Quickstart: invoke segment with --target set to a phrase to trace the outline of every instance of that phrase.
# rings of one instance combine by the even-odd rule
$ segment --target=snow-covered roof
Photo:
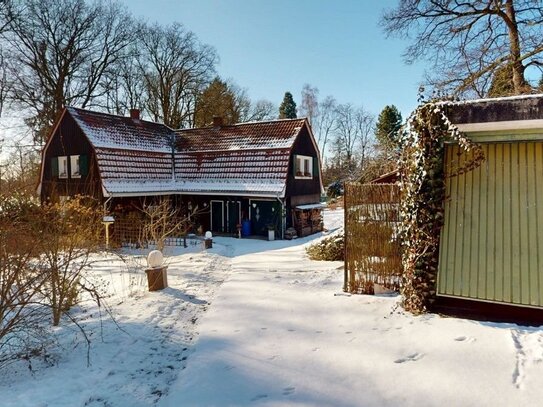
[[[270,180],[286,182],[290,153],[289,149],[282,148],[280,149],[258,150],[219,151],[202,153],[181,152],[176,154],[175,170],[177,179],[194,181],[198,180],[206,182],[210,180],[222,182],[234,179],[236,180],[257,181]]]
[[[173,130],[162,124],[141,120],[136,120],[129,117],[117,116],[99,112],[95,112],[71,107],[66,108],[94,147],[126,149],[137,151],[172,152],[172,142],[175,136]]]
[[[251,149],[264,149],[291,148],[305,122],[305,119],[287,119],[270,121],[243,123],[232,125],[192,129],[177,130],[177,143],[178,150],[185,152],[231,151]]]
[[[202,193],[228,194],[233,195],[252,195],[271,196],[284,197],[285,186],[285,182],[277,179],[264,179],[254,180],[230,178],[226,180],[199,180],[187,181],[177,180],[177,189],[179,192]]]
[[[225,126],[174,131],[166,126],[150,122],[69,107],[68,111],[76,121],[94,148],[105,195],[144,195],[174,193],[229,194],[267,196],[284,196],[292,146],[305,123],[306,119],[295,119],[245,123]]]
[[[541,123],[536,121],[543,120],[543,94],[535,95],[523,95],[507,97],[482,99],[459,101],[445,101],[437,103],[443,106],[450,121],[456,125],[463,124],[511,122],[506,128],[520,128],[524,125],[519,122],[531,122],[530,128],[541,128]],[[484,126],[487,130],[499,130],[503,125],[488,125]]]

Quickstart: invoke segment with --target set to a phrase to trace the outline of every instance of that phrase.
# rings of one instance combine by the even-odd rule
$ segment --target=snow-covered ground
[[[47,362],[32,359],[32,371],[22,362],[7,368],[0,375],[0,406],[145,406],[157,403],[161,406],[354,406],[411,405],[423,406],[460,405],[540,405],[543,395],[543,329],[506,324],[485,323],[430,315],[415,317],[398,308],[399,297],[349,296],[342,293],[343,263],[309,261],[304,250],[317,236],[291,241],[268,241],[216,238],[212,250],[205,252],[196,246],[177,250],[168,257],[170,287],[162,292],[145,293],[140,258],[127,255],[126,264],[114,259],[100,258],[93,271],[109,284],[107,288],[112,295],[107,302],[116,318],[116,325],[106,316],[101,330],[96,307],[87,304],[84,324],[93,333],[89,368],[86,363],[86,349],[76,329],[58,328],[59,344]],[[343,212],[325,210],[325,224],[331,231],[343,224]]]

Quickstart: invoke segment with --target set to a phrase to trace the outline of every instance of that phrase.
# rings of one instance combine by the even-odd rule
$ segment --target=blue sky
[[[406,42],[396,39],[386,39],[378,23],[384,7],[393,7],[398,0],[195,0],[124,0],[127,7],[134,15],[162,23],[181,22],[204,42],[215,47],[220,57],[218,72],[223,78],[232,78],[238,85],[247,88],[252,99],[266,98],[279,105],[286,90],[293,92],[296,103],[300,102],[300,92],[305,82],[319,88],[321,97],[332,95],[341,103],[349,102],[362,106],[377,115],[386,104],[396,104],[405,118],[416,106],[417,92],[424,70],[422,64],[408,67],[401,58]]]

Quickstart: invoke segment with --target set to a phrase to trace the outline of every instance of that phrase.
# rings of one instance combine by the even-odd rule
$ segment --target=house
[[[69,107],[62,112],[43,151],[39,190],[42,200],[68,197],[77,194],[89,195],[102,202],[109,213],[119,207],[136,207],[146,200],[167,195],[177,205],[193,212],[197,207],[201,215],[197,218],[202,229],[220,233],[237,234],[240,224],[246,224],[248,234],[266,235],[268,228],[274,228],[281,237],[289,226],[297,228],[300,236],[320,230],[320,225],[308,229],[297,220],[296,213],[320,214],[320,198],[322,191],[320,154],[307,119],[292,119],[224,125],[218,117],[211,127],[194,129],[174,130],[164,125],[140,119],[138,110],[132,110],[129,118]]]
[[[500,318],[517,315],[525,316],[536,311],[542,322],[543,297],[543,188],[541,181],[543,174],[543,95],[520,96],[449,103],[445,106],[447,116],[467,137],[481,146],[486,160],[479,167],[458,175],[454,174],[454,169],[461,165],[458,144],[445,143],[445,178],[444,224],[441,231],[437,285],[437,306],[490,313],[497,311]]]

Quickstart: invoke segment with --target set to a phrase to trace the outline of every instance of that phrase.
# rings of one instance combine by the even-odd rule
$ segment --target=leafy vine
[[[483,150],[464,135],[448,118],[446,114],[447,108],[456,102],[428,102],[418,107],[409,118],[402,132],[400,140],[402,146],[401,171],[401,204],[400,208],[401,230],[404,251],[402,260],[404,272],[401,289],[404,309],[417,314],[428,311],[435,299],[439,254],[439,240],[444,218],[445,180],[444,158],[445,142],[453,142],[458,143],[461,153],[466,153],[467,157],[456,168],[447,170],[448,177],[460,175],[479,166],[484,159]]]

